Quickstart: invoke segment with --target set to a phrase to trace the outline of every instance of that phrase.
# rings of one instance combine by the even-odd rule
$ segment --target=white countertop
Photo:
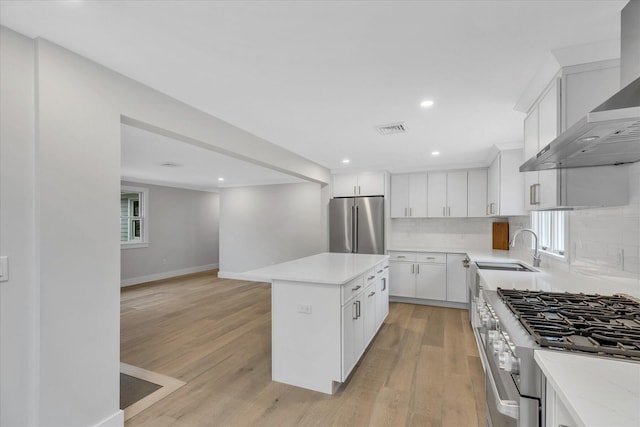
[[[271,282],[275,280],[315,283],[319,283],[340,285],[346,283],[362,274],[384,260],[388,259],[388,255],[349,254],[344,253],[323,253],[245,272],[242,276],[253,280]]]
[[[548,381],[554,389],[574,420],[583,426],[604,427],[640,426],[640,363],[620,361],[606,358],[579,355],[547,350],[535,351],[534,357]]]

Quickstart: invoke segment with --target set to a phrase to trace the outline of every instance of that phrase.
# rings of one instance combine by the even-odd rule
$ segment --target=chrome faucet
[[[538,251],[538,237],[534,230],[527,228],[517,230],[514,234],[510,244],[511,247],[515,247],[515,240],[519,233],[525,231],[529,232],[533,235],[534,239],[534,249],[535,247],[533,258],[533,267],[540,267],[541,258]]]

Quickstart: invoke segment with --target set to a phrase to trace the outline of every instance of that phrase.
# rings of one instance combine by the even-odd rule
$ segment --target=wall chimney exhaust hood
[[[520,167],[520,172],[595,166],[616,165],[640,161],[640,78],[637,78],[560,135]]]

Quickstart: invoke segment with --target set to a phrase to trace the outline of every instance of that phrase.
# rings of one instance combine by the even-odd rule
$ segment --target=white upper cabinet
[[[412,173],[410,174],[400,174],[391,176],[391,218],[418,217],[427,217],[427,173]]]
[[[483,217],[487,215],[487,197],[488,169],[474,169],[468,171],[468,217]]]
[[[428,175],[428,200],[427,204],[429,217],[467,217],[467,171],[445,172],[430,172]]]
[[[492,216],[514,216],[523,214],[523,198],[522,194],[523,184],[523,176],[519,171],[519,167],[522,162],[522,149],[502,150],[496,157],[489,168],[488,179],[488,196],[487,215]]]
[[[333,175],[333,197],[346,197],[369,196],[381,196],[385,195],[385,176],[384,172],[370,172],[372,173],[347,174]]]
[[[619,68],[614,60],[563,68],[557,77],[553,79],[532,107],[524,122],[524,149],[523,162],[534,156],[564,131],[605,100],[619,89]],[[628,203],[628,185],[625,181],[624,167],[602,166],[585,171],[576,169],[553,170],[524,173],[524,209],[529,210],[544,210],[567,206],[613,206]],[[598,176],[594,186],[590,176]]]

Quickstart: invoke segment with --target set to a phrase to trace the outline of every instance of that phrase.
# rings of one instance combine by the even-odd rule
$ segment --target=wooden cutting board
[[[493,228],[492,239],[493,243],[492,245],[493,249],[504,250],[509,250],[509,222],[493,222]]]

